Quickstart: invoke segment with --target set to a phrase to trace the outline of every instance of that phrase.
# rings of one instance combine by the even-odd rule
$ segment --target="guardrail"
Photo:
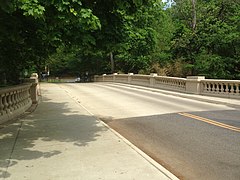
[[[104,74],[100,76],[95,76],[94,79],[95,82],[113,82],[130,84],[150,87],[168,90],[196,94],[214,96],[222,97],[235,98],[240,98],[240,80],[223,80],[207,79],[203,76],[189,76],[186,78],[182,78],[162,76],[158,76],[157,74],[145,75],[140,75],[131,73],[127,74],[119,74],[115,73],[115,74],[108,75]]]
[[[38,83],[36,79],[33,78],[28,80],[29,83],[24,84],[16,86],[9,87],[5,87],[0,89],[0,124],[12,119],[24,113],[25,111],[31,107],[31,105],[38,102],[38,94],[37,89]]]

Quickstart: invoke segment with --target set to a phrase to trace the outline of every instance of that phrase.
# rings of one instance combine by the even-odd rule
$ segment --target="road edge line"
[[[78,104],[83,108],[93,117],[102,124],[106,127],[112,132],[119,138],[123,140],[124,142],[125,143],[136,152],[149,163],[157,169],[162,173],[168,178],[172,180],[180,180],[175,175],[168,170],[153,159],[140,149],[116,131],[113,129],[108,125],[96,116],[83,105],[74,99],[77,103]]]

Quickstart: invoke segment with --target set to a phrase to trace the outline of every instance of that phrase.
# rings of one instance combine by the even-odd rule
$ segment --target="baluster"
[[[22,92],[23,98],[23,103],[25,106],[26,102],[26,97],[25,90],[24,88]]]
[[[22,89],[20,89],[19,92],[19,103],[21,107],[24,105],[23,100],[23,96]]]
[[[4,110],[3,99],[3,95],[0,95],[0,115],[3,115],[4,114]]]
[[[16,95],[17,107],[20,108],[21,106],[19,93],[19,91],[18,89]]]
[[[219,93],[220,91],[220,87],[219,89],[220,85],[219,83],[216,83],[216,93]]]
[[[211,91],[211,85],[208,81],[207,86],[207,92],[210,93]]]
[[[24,104],[23,103],[23,101],[22,88],[21,90],[20,88],[19,93],[19,101],[21,108]]]
[[[230,84],[231,89],[230,90],[230,94],[234,94],[234,84]]]
[[[12,98],[13,92],[10,92],[8,97],[9,107],[10,111],[13,111],[14,110],[13,105]]]
[[[207,82],[203,82],[203,92],[207,92],[208,91],[207,86]]]
[[[239,95],[240,93],[240,86],[239,88],[240,84],[237,84],[236,82],[236,94]]]
[[[23,102],[25,106],[27,103],[26,95],[26,91],[27,90],[23,89]]]
[[[234,94],[234,84],[229,84],[229,92],[230,94]]]
[[[208,82],[208,93],[211,93],[212,87],[211,88],[211,84],[212,83]]]
[[[212,85],[212,93],[215,93],[216,89],[216,84],[214,82]]]
[[[236,95],[236,92],[237,84],[234,83],[233,86],[233,94]]]
[[[7,98],[8,94],[6,93],[3,98],[3,102],[4,108],[3,108],[6,113],[8,113],[9,112]]]
[[[228,82],[226,85],[226,91],[229,95],[231,91],[231,86]]]
[[[224,90],[224,94],[227,94],[228,92],[228,86],[226,82],[223,86]]]
[[[20,102],[19,97],[19,90],[17,90],[16,93],[16,104],[19,109],[20,104],[19,106],[19,100]]]
[[[214,82],[212,85],[212,93],[215,93],[216,91],[216,84]]]
[[[186,87],[185,86],[185,82],[183,80],[181,83],[182,88]]]
[[[220,90],[223,95],[224,93],[224,83],[221,83],[221,89]]]
[[[183,81],[180,80],[179,83],[181,89],[183,89]]]
[[[14,95],[14,91],[12,91],[11,94],[11,99],[12,105],[11,106],[13,112],[15,109]]]
[[[16,97],[17,93],[17,90],[15,90],[13,96],[13,101],[15,110],[16,109],[18,109],[17,104],[17,95]]]
[[[28,96],[27,89],[24,89],[24,100],[25,104],[24,102],[25,106],[28,102]]]
[[[17,109],[16,102],[16,91],[13,91],[12,100],[14,110]]]
[[[30,88],[30,86],[28,90],[27,88],[27,98],[28,96],[27,100],[28,98],[28,103],[31,102],[31,97]]]
[[[27,102],[29,103],[31,99],[30,98],[30,89],[27,88],[26,90],[27,96]]]

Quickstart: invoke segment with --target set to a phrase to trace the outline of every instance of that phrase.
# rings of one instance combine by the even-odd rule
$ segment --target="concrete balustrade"
[[[150,80],[151,76],[147,75],[132,75],[131,78],[131,82],[129,83],[136,85],[150,86]]]
[[[108,82],[112,82],[114,79],[114,75],[103,75],[103,81]]]
[[[210,79],[201,81],[202,85],[202,94],[210,94],[214,96],[218,96],[231,97],[235,98],[236,97],[240,98],[240,81],[238,80],[208,80]]]
[[[194,94],[214,96],[222,97],[235,98],[240,98],[240,80],[219,80],[207,79],[203,76],[189,76],[186,78],[182,78],[162,76],[157,76],[157,74],[145,75],[140,75],[131,73],[127,74],[118,74],[114,74],[108,75],[105,74],[101,76],[95,76],[94,78],[95,82],[114,82],[138,85],[156,88],[174,91],[178,92],[182,92]]]
[[[12,119],[22,114],[28,109],[30,108],[33,103],[37,103],[38,101],[38,85],[37,78],[33,78],[29,80],[32,83],[28,83],[16,86],[9,87],[5,87],[0,89],[0,124],[7,121]]]
[[[128,83],[128,80],[129,76],[124,74],[120,74],[118,75],[116,74],[115,73],[114,78],[116,82]]]
[[[153,87],[159,88],[162,89],[178,91],[183,92],[181,91],[186,91],[186,79],[184,78],[169,77],[163,76],[156,76],[155,79],[155,85]]]

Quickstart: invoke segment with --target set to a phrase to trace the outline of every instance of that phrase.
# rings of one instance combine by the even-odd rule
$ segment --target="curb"
[[[75,98],[70,96],[74,101],[84,109],[93,117],[104,126],[106,127],[118,137],[124,141],[128,146],[136,152],[149,163],[157,169],[168,178],[171,180],[179,180],[179,178],[178,178],[173,174],[149,156],[133,144],[120,134],[105,123],[100,119],[97,117],[84,106]]]
[[[172,180],[179,180],[179,178],[178,178],[173,174],[161,165],[154,160],[141,150],[129,141],[124,137],[109,126],[101,120],[95,116],[92,117],[94,117],[102,124],[106,127],[110,129],[110,131],[114,133],[115,135],[121,139],[131,148],[135,151],[146,160],[157,169],[162,173],[168,178]]]

